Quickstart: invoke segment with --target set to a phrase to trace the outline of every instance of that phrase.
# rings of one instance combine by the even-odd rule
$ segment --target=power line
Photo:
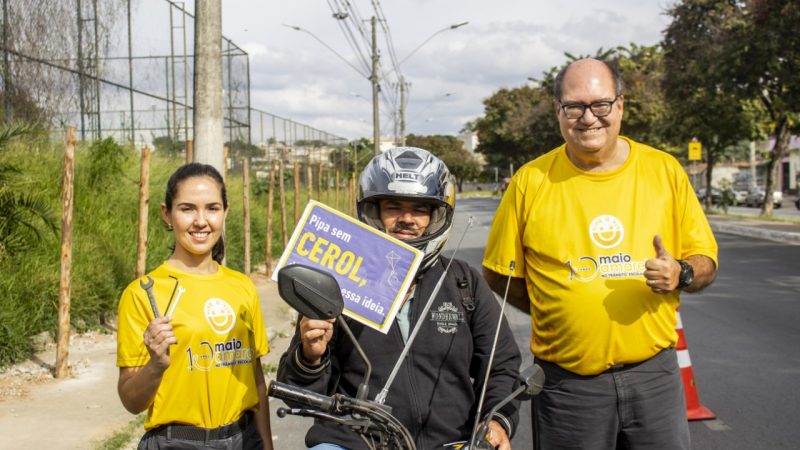
[[[332,12],[332,16],[337,20],[337,23],[344,35],[346,40],[354,53],[361,63],[366,73],[370,72],[370,64],[369,60],[349,25],[346,20],[351,16],[351,13],[346,12],[346,5],[344,10],[337,4],[335,5],[328,0],[328,5]],[[368,43],[366,48],[369,48]]]
[[[386,18],[379,0],[372,0],[373,8],[381,24],[382,29],[383,29],[387,47],[391,62],[394,69],[398,76],[401,76],[400,70],[393,41],[389,27],[388,21]]]

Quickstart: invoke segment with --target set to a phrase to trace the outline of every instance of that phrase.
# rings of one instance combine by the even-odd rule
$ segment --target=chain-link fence
[[[3,29],[1,45],[4,57],[2,65],[3,107],[6,120],[22,119],[50,123],[54,126],[76,125],[79,139],[113,138],[120,142],[147,144],[170,151],[183,151],[187,140],[192,140],[193,47],[194,16],[187,11],[184,3],[166,0],[68,0],[56,2],[43,2],[35,0],[2,0]],[[257,148],[266,151],[265,157],[288,153],[310,163],[345,143],[345,139],[297,122],[255,109],[250,104],[249,55],[228,38],[222,37],[225,141],[234,149]]]

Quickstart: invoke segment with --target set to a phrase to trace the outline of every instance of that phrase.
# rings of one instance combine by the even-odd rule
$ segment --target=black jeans
[[[594,376],[581,376],[568,371],[555,364],[540,360],[535,361],[544,369],[546,377],[544,389],[533,401],[533,423],[537,450],[568,449],[597,450],[636,449],[661,450],[666,449],[689,450],[690,443],[684,393],[675,349],[669,348],[640,363],[616,367]]]

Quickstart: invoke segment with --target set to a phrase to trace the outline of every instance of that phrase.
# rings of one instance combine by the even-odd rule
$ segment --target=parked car
[[[721,206],[725,196],[728,200],[729,206],[734,205],[734,206],[739,203],[736,197],[735,192],[729,190],[725,192],[716,187],[712,187],[711,194],[711,199],[712,205]],[[701,204],[705,201],[706,191],[706,187],[702,187],[697,190],[697,196]]]
[[[741,205],[745,204],[745,202],[748,192],[747,190],[734,190],[733,193],[735,200],[735,204],[733,205]]]
[[[800,196],[795,200],[795,204],[798,210],[800,210]]]
[[[761,207],[763,200],[765,196],[764,188],[757,187],[750,190],[747,195],[744,202],[746,206]],[[772,196],[773,204],[773,208],[780,208],[782,205],[783,195],[781,191],[774,191]]]

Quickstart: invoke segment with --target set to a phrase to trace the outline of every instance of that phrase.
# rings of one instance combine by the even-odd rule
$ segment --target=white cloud
[[[456,134],[466,121],[479,116],[483,110],[482,100],[501,87],[515,87],[527,82],[528,77],[538,77],[548,68],[565,62],[564,53],[593,54],[601,47],[606,49],[631,44],[651,45],[658,42],[668,21],[659,2],[632,0],[601,2],[585,0],[554,2],[523,0],[404,0],[381,3],[393,38],[398,59],[403,59],[433,34],[451,24],[469,20],[469,25],[438,33],[401,66],[407,82],[411,83],[407,112],[407,131],[425,134]],[[371,94],[369,82],[308,34],[288,28],[282,24],[299,26],[314,34],[355,66],[361,67],[326,3],[313,0],[299,0],[277,3],[252,0],[224,0],[223,5],[223,33],[251,54],[251,105],[349,138],[371,135]],[[373,14],[370,0],[351,0],[365,19]],[[388,69],[389,55],[382,49],[382,62]],[[381,104],[381,121],[387,124],[385,104]],[[383,48],[384,39],[382,32],[379,39]],[[384,83],[385,93],[392,88]]]

